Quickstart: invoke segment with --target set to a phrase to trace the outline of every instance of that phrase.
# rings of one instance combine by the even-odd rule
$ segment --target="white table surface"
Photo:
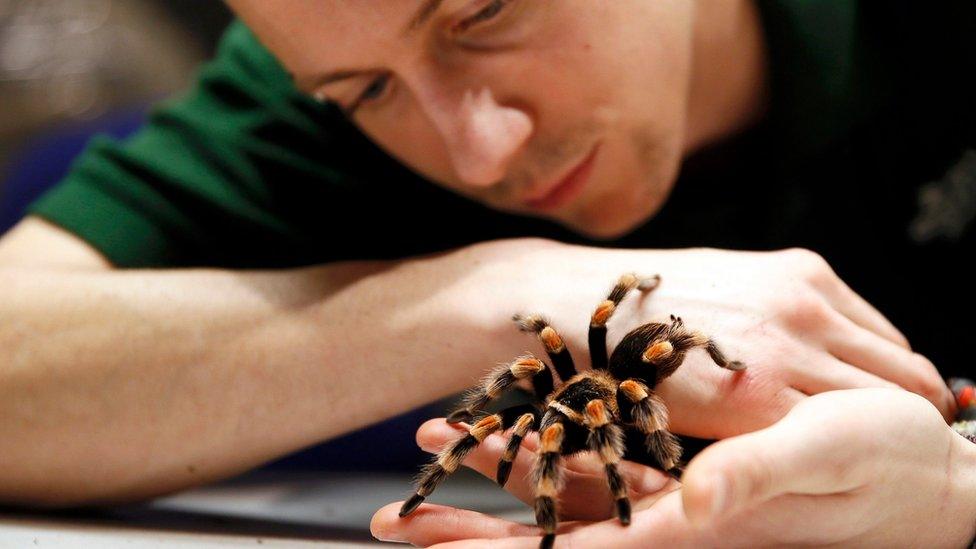
[[[192,490],[144,504],[103,509],[53,513],[36,513],[0,508],[0,547],[22,548],[45,547],[87,547],[132,549],[182,547],[198,548],[259,547],[287,548],[316,547],[358,548],[390,546],[375,541],[369,533],[369,520],[376,509],[390,502],[403,499],[410,494],[412,476],[408,474],[362,473],[273,473],[261,472],[215,485]],[[531,511],[493,483],[464,469],[446,480],[430,499],[436,503],[473,509],[527,523],[534,523]]]

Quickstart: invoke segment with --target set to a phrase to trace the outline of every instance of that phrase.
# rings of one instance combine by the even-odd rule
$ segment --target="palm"
[[[627,477],[634,509],[631,526],[623,527],[611,514],[612,508],[599,464],[584,455],[567,459],[566,486],[560,494],[564,520],[559,529],[576,546],[605,546],[610,539],[617,548],[665,545],[670,547],[790,545],[809,544],[876,546],[961,546],[972,537],[971,517],[976,515],[976,474],[968,474],[976,460],[976,447],[952,431],[931,403],[907,391],[888,389],[858,389],[817,394],[801,402],[785,418],[768,428],[715,443],[689,463],[682,485],[659,471],[630,462],[621,462],[621,473]],[[375,514],[372,529],[380,539],[393,532],[416,545],[430,545],[453,541],[450,547],[483,547],[490,538],[492,547],[537,547],[539,529],[472,512],[427,504],[406,520],[397,518],[397,505],[389,505]],[[504,445],[501,438],[489,439],[465,463],[490,478]],[[426,450],[433,450],[456,436],[456,430],[435,419],[422,427],[418,437]],[[525,476],[531,465],[530,452],[522,452],[507,489],[526,503],[534,496]],[[527,450],[534,449],[534,439],[525,440]]]
[[[558,532],[567,532],[590,528],[624,529],[613,516],[613,504],[608,487],[603,465],[592,453],[583,453],[566,458],[564,471],[565,485],[560,494],[560,512],[562,520]],[[405,519],[396,518],[396,506],[388,506],[377,513],[374,524],[387,520],[411,521],[413,532],[426,532],[423,539],[410,539],[414,543],[429,545],[461,538],[478,538],[485,534],[497,539],[500,531],[512,535],[512,542],[538,546],[539,528],[511,522],[474,512],[427,504]],[[657,503],[680,509],[679,483],[669,475],[649,467],[624,460],[620,465],[620,472],[627,479],[636,522],[643,522],[650,517],[641,515],[658,515]],[[523,451],[518,454],[506,489],[529,506],[536,496],[529,480],[538,439],[534,435],[523,440]],[[493,434],[466,458],[464,464],[493,480],[499,457],[505,449],[505,439]],[[442,419],[434,419],[421,426],[418,439],[425,450],[435,451],[457,436],[459,429],[448,424]],[[467,530],[467,535],[460,536],[456,527],[447,531],[443,527],[445,515],[453,517],[450,523]],[[481,542],[471,539],[471,546],[478,546]],[[423,528],[424,523],[430,523],[432,528]]]

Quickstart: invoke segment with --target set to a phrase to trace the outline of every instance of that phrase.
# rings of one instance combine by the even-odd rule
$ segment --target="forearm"
[[[290,451],[411,408],[464,387],[494,358],[490,331],[480,329],[465,300],[479,292],[464,281],[479,269],[463,252],[400,262],[340,264],[282,272],[160,271],[115,271],[102,274],[0,270],[0,441],[0,499],[7,502],[64,503],[141,498],[230,475]]]

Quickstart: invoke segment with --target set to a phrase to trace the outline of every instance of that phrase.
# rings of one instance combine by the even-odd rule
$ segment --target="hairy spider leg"
[[[621,276],[616,284],[609,293],[606,299],[597,306],[591,318],[588,335],[588,343],[591,359],[592,369],[607,369],[608,360],[606,340],[607,330],[606,324],[628,292],[636,288],[645,294],[657,288],[661,280],[659,275],[645,278],[638,278],[635,274],[629,273]]]
[[[610,357],[608,369],[611,375],[618,379],[636,378],[646,382],[652,390],[662,381],[674,373],[683,362],[688,351],[697,347],[703,348],[718,366],[733,371],[745,370],[746,365],[741,362],[727,359],[713,339],[699,332],[687,329],[681,319],[672,315],[670,323],[649,323],[636,328],[626,335],[617,346]],[[648,370],[647,365],[653,366],[653,370]]]
[[[536,395],[542,401],[553,389],[553,378],[551,372],[544,362],[530,355],[526,355],[517,358],[509,364],[501,364],[490,371],[476,387],[466,393],[462,400],[461,407],[447,416],[447,423],[454,423],[471,421],[475,413],[509,389],[519,380],[531,377]]]
[[[535,425],[536,417],[533,413],[529,412],[520,416],[516,421],[504,453],[499,462],[497,470],[496,479],[499,485],[504,486],[509,478],[513,463],[517,456],[521,446],[521,442],[527,434]]]
[[[650,454],[655,458],[662,469],[674,473],[678,467],[682,449],[676,436],[668,430],[669,417],[668,411],[663,401],[649,390],[646,385],[637,380],[629,379],[619,384],[616,398],[622,421],[633,426],[645,436],[645,445]]]
[[[708,338],[705,344],[705,348],[711,359],[718,365],[723,368],[734,371],[742,370],[746,368],[745,364],[739,361],[729,360],[724,354],[713,339]]]
[[[550,423],[542,429],[536,462],[533,472],[535,487],[535,511],[537,524],[543,530],[544,535],[540,545],[540,549],[549,549],[554,545],[557,520],[556,499],[563,483],[561,464],[562,447],[564,438],[564,428],[561,415],[547,412],[542,424]]]
[[[485,438],[502,427],[502,416],[495,414],[484,418],[469,428],[469,432],[449,444],[436,456],[435,460],[424,467],[418,479],[416,492],[403,505],[399,513],[399,517],[404,517],[412,512],[432,493],[439,483],[452,473],[456,471],[468,453],[478,446]]]
[[[627,493],[627,486],[625,481],[618,471],[618,465],[624,453],[624,434],[622,428],[612,421],[607,405],[604,401],[597,399],[587,403],[585,410],[586,423],[589,430],[587,441],[588,447],[598,455],[605,468],[611,494],[614,499],[619,519],[623,525],[629,525],[631,520],[631,505]]]
[[[686,351],[696,347],[704,348],[712,360],[720,367],[733,371],[738,371],[746,368],[744,363],[727,359],[714,340],[698,331],[689,330],[685,327],[682,318],[671,315],[671,323],[664,331],[663,337],[652,340],[645,349],[641,357],[644,362],[653,364],[658,367],[658,382],[671,375],[683,361]]]
[[[503,428],[506,429],[513,427],[524,414],[532,414],[536,421],[542,416],[541,403],[526,403],[512,406],[495,412],[502,417],[503,424]]]
[[[572,357],[562,338],[550,324],[548,320],[539,315],[516,315],[512,318],[517,324],[520,330],[524,332],[535,332],[543,344],[561,381],[564,383],[577,373]]]
[[[698,332],[689,332],[693,339],[693,345],[704,347],[712,360],[718,365],[723,368],[735,371],[745,369],[745,365],[741,362],[737,361],[732,361],[727,358],[714,340]],[[672,330],[684,329],[683,319],[671,314]]]

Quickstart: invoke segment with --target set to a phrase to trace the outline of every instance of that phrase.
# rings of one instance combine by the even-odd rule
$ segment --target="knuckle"
[[[785,260],[791,263],[799,266],[815,268],[825,267],[827,264],[821,255],[811,249],[799,247],[794,247],[785,249],[780,252]]]
[[[809,277],[820,278],[835,278],[836,276],[826,259],[816,252],[809,249],[796,247],[798,248],[790,248],[782,251],[782,256],[786,263],[800,272]]]
[[[916,361],[918,365],[919,375],[916,382],[915,391],[919,394],[931,398],[941,399],[945,394],[947,389],[945,383],[940,376],[935,370],[931,362],[923,356],[916,354]]]
[[[808,332],[820,330],[831,320],[831,309],[825,300],[818,295],[808,291],[800,291],[788,298],[778,300],[774,306],[777,318],[781,321],[784,326],[794,332]]]
[[[895,330],[891,337],[892,337],[894,343],[900,347],[904,348],[905,350],[912,351],[911,343],[903,333],[897,330]]]
[[[912,356],[916,363],[919,370],[933,374],[935,374],[938,378],[938,372],[934,364],[925,356],[917,352],[912,352]]]

